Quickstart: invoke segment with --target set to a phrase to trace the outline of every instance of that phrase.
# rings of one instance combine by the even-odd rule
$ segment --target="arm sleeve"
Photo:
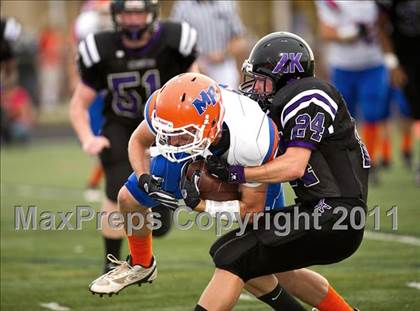
[[[265,117],[258,131],[257,137],[250,132],[249,135],[245,135],[244,140],[240,142],[240,147],[236,148],[237,150],[236,158],[239,160],[240,164],[246,167],[249,166],[259,166],[272,160],[276,157],[278,149],[279,139],[277,127],[270,117]],[[262,184],[260,183],[249,182],[242,185],[246,187],[256,187]]]
[[[337,103],[324,91],[317,89],[314,89],[302,92],[287,103],[284,107],[281,114],[281,122],[283,129],[283,138],[286,147],[296,146],[314,150],[324,137],[334,132],[333,124],[338,108]]]
[[[89,34],[86,39],[81,41],[78,46],[78,52],[77,59],[78,67],[81,79],[83,83],[97,91],[103,90],[106,86],[105,78],[101,71],[100,67],[101,63],[101,57],[98,51],[95,38],[93,34]]]

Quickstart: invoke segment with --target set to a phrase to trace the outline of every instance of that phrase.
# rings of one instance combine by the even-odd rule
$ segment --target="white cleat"
[[[157,267],[155,258],[152,259],[152,264],[150,267],[146,268],[140,265],[131,266],[128,261],[122,261],[118,260],[112,255],[108,253],[107,258],[116,265],[116,268],[101,276],[92,282],[89,286],[89,290],[94,294],[99,294],[101,298],[104,295],[112,296],[113,294],[117,294],[123,289],[128,286],[136,284],[140,286],[143,283],[151,283],[157,278]]]

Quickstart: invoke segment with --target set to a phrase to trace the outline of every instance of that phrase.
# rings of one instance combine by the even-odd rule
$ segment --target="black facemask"
[[[123,27],[121,30],[122,33],[127,39],[132,40],[140,40],[145,32],[150,28],[147,26],[140,27],[136,26],[133,27]]]

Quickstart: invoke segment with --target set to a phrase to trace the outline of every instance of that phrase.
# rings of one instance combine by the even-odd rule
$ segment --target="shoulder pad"
[[[115,45],[113,41],[115,33],[113,32],[101,32],[96,34],[91,33],[87,35],[85,39],[80,42],[78,47],[78,51],[84,65],[88,68],[102,61],[106,57],[106,53],[110,52]]]
[[[186,22],[179,23],[177,22],[171,22],[167,21],[162,23],[163,30],[167,38],[168,45],[172,48],[177,50],[181,54],[185,56],[190,55],[193,49],[197,42],[197,31]]]
[[[274,99],[275,105],[278,110],[276,114],[280,119],[280,124],[284,127],[288,120],[292,117],[299,111],[304,108],[309,106],[311,103],[320,107],[328,113],[331,117],[334,120],[338,107],[339,98],[337,98],[337,93],[331,85],[321,80],[314,78],[304,78],[289,85],[276,95]]]

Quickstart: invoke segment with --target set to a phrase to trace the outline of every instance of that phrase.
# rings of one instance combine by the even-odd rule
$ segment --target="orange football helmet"
[[[208,77],[198,73],[185,73],[174,77],[170,80],[157,92],[155,106],[152,115],[152,125],[157,134],[156,139],[156,144],[159,151],[164,157],[173,162],[180,162],[201,155],[208,149],[219,133],[223,119],[224,111],[220,89],[216,82]]]

